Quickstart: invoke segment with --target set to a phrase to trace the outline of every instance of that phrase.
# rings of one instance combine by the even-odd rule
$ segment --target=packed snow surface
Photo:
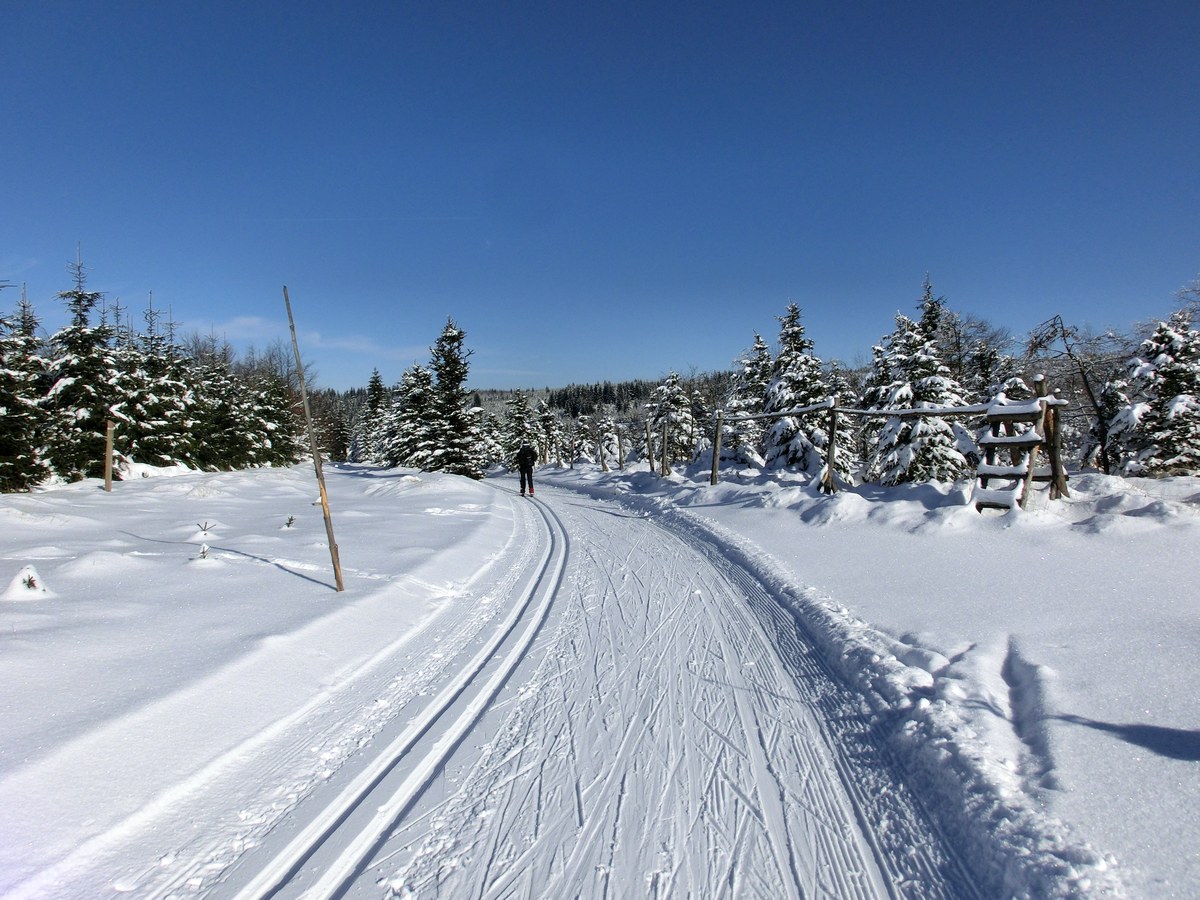
[[[732,469],[713,487],[701,471],[660,478],[641,470],[603,474],[585,462],[540,470],[536,500],[517,497],[514,477],[500,473],[482,482],[405,470],[326,467],[346,590],[336,592],[312,467],[215,474],[138,470],[106,494],[94,480],[0,499],[0,895],[22,897],[333,895],[374,896],[880,896],[1111,895],[1188,898],[1200,892],[1200,695],[1196,670],[1200,601],[1195,569],[1200,480],[1138,481],[1075,475],[1070,499],[1052,502],[1036,492],[1027,510],[980,515],[966,502],[970,485],[861,488],[826,497],[800,477]]]

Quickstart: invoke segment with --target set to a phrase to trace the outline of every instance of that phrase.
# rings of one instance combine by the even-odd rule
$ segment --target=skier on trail
[[[529,495],[534,495],[533,476],[533,468],[537,458],[537,453],[526,441],[522,443],[515,457],[520,474],[520,491],[522,496],[525,496],[527,486]]]

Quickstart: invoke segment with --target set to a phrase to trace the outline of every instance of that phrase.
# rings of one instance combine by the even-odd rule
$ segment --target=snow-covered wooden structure
[[[1044,379],[1039,376],[1036,383],[1038,396],[1031,400],[1010,402],[1002,393],[985,413],[991,432],[978,440],[985,457],[977,466],[977,481],[972,498],[978,510],[1023,508],[1030,494],[1032,483],[1036,481],[1050,482],[1050,499],[1067,496],[1066,475],[1061,458],[1061,433],[1058,426],[1058,411],[1067,402],[1047,394]],[[1046,465],[1039,465],[1039,452],[1046,457]],[[1000,453],[1007,453],[1007,459],[1001,458]]]
[[[723,410],[717,413],[710,484],[717,485],[721,440],[725,424],[754,420],[825,413],[829,416],[829,435],[836,435],[839,413],[867,417],[907,418],[927,416],[984,418],[990,431],[978,441],[984,457],[976,468],[976,483],[971,498],[978,510],[1024,508],[1033,482],[1050,482],[1050,499],[1068,496],[1067,478],[1061,457],[1061,433],[1059,429],[1059,410],[1068,402],[1048,393],[1043,375],[1035,378],[1037,397],[1023,401],[1010,401],[1003,393],[989,403],[958,407],[869,410],[839,407],[834,397],[804,408],[747,416],[725,417]],[[831,437],[824,466],[819,478],[822,491],[831,494],[838,490],[834,453],[838,442]],[[1039,453],[1045,458],[1045,464],[1039,464]]]

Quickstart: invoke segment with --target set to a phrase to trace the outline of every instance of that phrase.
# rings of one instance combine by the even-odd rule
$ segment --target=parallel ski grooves
[[[499,692],[544,621],[560,583],[567,556],[567,535],[556,517],[541,504],[537,504],[549,538],[539,565],[539,573],[498,631],[455,680],[448,685],[411,724],[359,776],[237,895],[240,900],[252,900],[273,896],[342,825],[353,810],[380,799],[372,796],[389,772],[440,719],[475,681],[506,644],[537,599],[537,606],[515,644],[501,657],[498,669],[464,711],[446,726],[443,734],[394,793],[382,802],[366,828],[353,837],[320,879],[304,896],[313,899],[337,896],[360,869],[397,820],[426,785]]]

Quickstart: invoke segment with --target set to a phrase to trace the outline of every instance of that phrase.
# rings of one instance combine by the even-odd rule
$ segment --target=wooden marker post
[[[832,495],[837,492],[836,466],[837,462],[836,458],[838,419],[837,397],[830,397],[831,403],[829,417],[829,435],[825,469],[822,474],[819,490],[824,493]]]
[[[316,439],[306,389],[303,369],[287,287],[283,286],[283,293],[288,316],[292,342],[297,365],[299,385],[318,485],[330,553],[336,581],[336,589],[339,593],[344,590],[343,580],[337,544],[335,538],[322,467],[321,456]]]
[[[664,417],[660,450],[660,477],[666,477],[669,473],[669,467],[668,456],[669,420]]]
[[[110,418],[106,423],[105,453],[104,470],[104,489],[107,493],[112,491],[113,471],[114,441],[114,430],[115,426],[113,421]]]
[[[722,444],[723,421],[724,419],[723,410],[717,410],[715,428],[713,443],[713,454],[710,478],[710,485],[713,486],[717,485],[719,480],[719,462]]]

